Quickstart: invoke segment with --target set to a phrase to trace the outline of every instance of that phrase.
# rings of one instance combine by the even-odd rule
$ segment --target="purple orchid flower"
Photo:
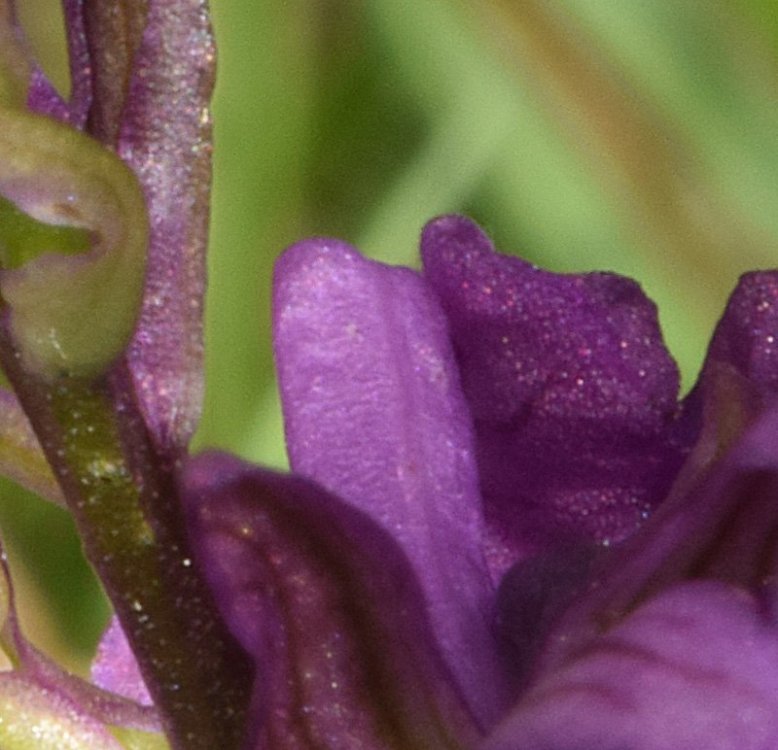
[[[558,276],[496,253],[487,237],[468,219],[452,216],[431,221],[421,237],[423,272],[375,264],[338,240],[312,239],[292,247],[278,263],[274,300],[276,349],[292,475],[276,474],[215,452],[189,457],[186,449],[200,410],[203,258],[208,196],[213,45],[204,0],[65,1],[74,94],[64,102],[29,58],[8,1],[0,0],[0,201],[5,235],[0,246],[0,358],[15,392],[0,392],[0,460],[6,474],[69,508],[117,613],[98,649],[90,684],[62,672],[26,640],[18,626],[9,571],[0,569],[0,625],[12,668],[0,675],[0,745],[11,749],[73,747],[100,750],[171,747],[175,750],[399,749],[524,750],[771,750],[778,746],[778,651],[775,571],[778,471],[778,279],[774,272],[744,276],[724,313],[696,388],[679,403],[677,370],[662,342],[654,308],[634,282],[609,274]]]
[[[677,371],[661,340],[654,307],[634,282],[611,274],[556,275],[495,253],[487,237],[468,219],[452,216],[431,221],[422,234],[423,272],[379,265],[337,240],[311,239],[290,248],[277,265],[274,302],[276,352],[293,477],[274,474],[217,453],[191,458],[180,479],[196,549],[228,624],[257,664],[250,744],[251,748],[480,748],[484,750],[736,750],[766,750],[778,744],[778,638],[775,601],[775,524],[778,517],[778,412],[775,408],[778,279],[773,272],[744,276],[719,324],[698,386],[679,404]]]

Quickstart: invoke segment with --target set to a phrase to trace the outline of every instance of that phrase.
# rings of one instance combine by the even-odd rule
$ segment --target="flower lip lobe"
[[[542,271],[520,260],[496,254],[491,242],[476,225],[463,217],[447,216],[428,223],[421,238],[424,276],[437,293],[448,318],[465,395],[474,418],[481,483],[491,536],[490,561],[498,576],[515,561],[566,535],[605,543],[616,542],[630,535],[665,495],[688,448],[677,427],[678,370],[661,341],[655,308],[633,281],[610,274],[563,275]]]
[[[701,750],[772,750],[778,741],[778,647],[773,624],[765,624],[756,601],[745,593],[719,582],[694,582],[671,588],[641,607],[611,631],[540,680],[483,746],[483,750],[623,750]]]

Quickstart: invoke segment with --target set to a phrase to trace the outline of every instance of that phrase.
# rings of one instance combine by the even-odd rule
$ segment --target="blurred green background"
[[[207,401],[197,445],[215,445],[268,464],[283,466],[283,440],[270,356],[269,311],[271,266],[283,246],[309,234],[331,234],[347,239],[374,256],[394,263],[415,264],[418,230],[434,214],[461,210],[484,225],[503,249],[558,271],[608,269],[636,277],[658,305],[668,344],[682,367],[685,389],[693,382],[711,330],[738,275],[745,269],[778,265],[778,4],[771,0],[212,0],[220,56],[215,112],[216,145],[207,330]],[[82,668],[108,612],[80,556],[67,515],[5,484],[1,488],[0,525],[8,539],[27,626],[39,641],[75,668]],[[17,0],[43,67],[65,88],[61,18],[56,0]]]

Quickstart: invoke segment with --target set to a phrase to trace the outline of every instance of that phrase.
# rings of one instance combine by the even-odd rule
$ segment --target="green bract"
[[[7,323],[26,370],[49,381],[61,375],[92,377],[101,373],[123,350],[131,336],[141,301],[144,280],[148,227],[143,196],[134,174],[117,157],[89,137],[47,117],[10,107],[0,108],[0,194],[6,200],[0,208],[0,294],[8,315]]]

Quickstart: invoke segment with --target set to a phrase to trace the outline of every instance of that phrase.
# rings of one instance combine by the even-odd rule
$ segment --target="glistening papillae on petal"
[[[727,364],[741,374],[760,394],[765,401],[778,395],[778,271],[764,271],[745,274],[731,296],[724,314],[715,332],[706,362],[706,369],[719,365]],[[706,373],[704,369],[702,379],[704,383]]]
[[[414,572],[396,542],[371,519],[310,482],[257,469],[223,454],[206,454],[189,461],[182,475],[182,492],[198,562],[204,567],[229,626],[258,664],[250,747],[265,750],[300,750],[326,747],[330,750],[423,750],[465,748],[475,738],[475,729],[437,649]]]
[[[710,579],[732,584],[761,598],[773,618],[778,612],[775,602],[775,577],[778,571],[778,410],[774,407],[761,416],[728,453],[706,471],[700,471],[691,484],[682,476],[671,494],[640,532],[604,556],[593,572],[588,594],[571,605],[548,645],[541,668],[549,670],[582,644],[625,617],[637,607],[664,589],[689,580]]]
[[[294,471],[312,478],[376,520],[397,540],[410,560],[423,589],[432,626],[446,658],[476,714],[486,727],[494,721],[505,697],[502,674],[491,629],[493,590],[482,554],[483,531],[470,424],[450,346],[446,322],[434,296],[418,274],[408,269],[392,268],[365,259],[343,243],[321,239],[301,243],[289,249],[276,266],[274,297],[274,337],[290,461]]]
[[[663,346],[654,308],[634,282],[611,274],[563,275],[542,271],[516,258],[496,254],[491,242],[475,224],[462,217],[448,216],[429,223],[421,236],[425,277],[436,290],[449,319],[464,391],[474,418],[482,488],[492,537],[490,560],[499,573],[515,560],[565,538],[583,536],[599,542],[616,542],[630,535],[665,495],[679,467],[686,444],[674,436],[678,382],[677,368]]]

